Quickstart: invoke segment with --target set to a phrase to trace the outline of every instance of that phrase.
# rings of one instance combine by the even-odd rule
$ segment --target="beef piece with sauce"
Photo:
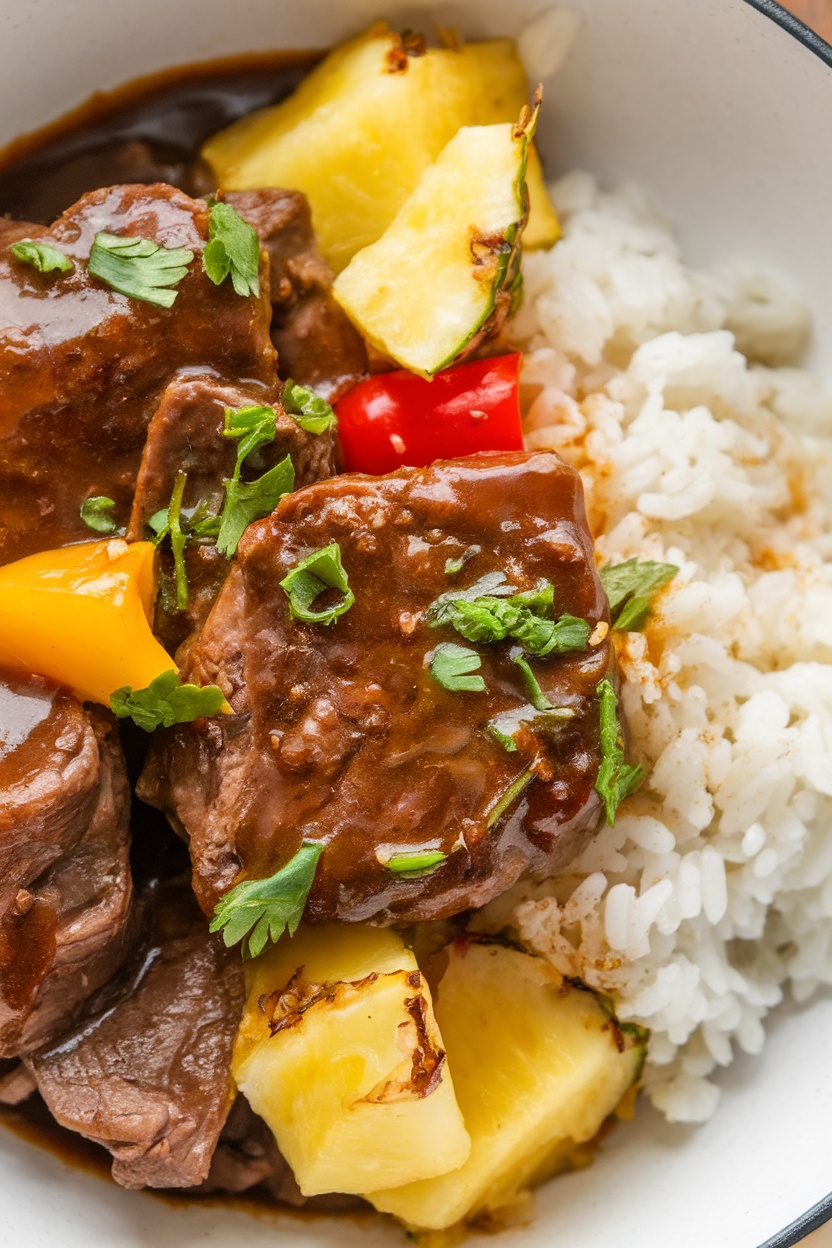
[[[188,373],[175,377],[168,385],[147,429],[147,437],[138,472],[127,537],[131,542],[148,537],[148,521],[158,511],[168,506],[179,470],[188,474],[182,504],[187,511],[203,503],[209,512],[218,513],[222,505],[224,480],[232,475],[238,442],[223,436],[225,409],[264,405],[274,408],[277,418],[276,439],[246,460],[243,477],[262,473],[290,454],[298,486],[331,476],[336,470],[336,436],[333,429],[317,435],[305,432],[280,406],[275,387],[249,383],[234,386],[223,383],[210,373]],[[174,651],[191,632],[203,622],[229,570],[229,564],[211,541],[192,541],[184,551],[189,585],[189,606],[180,612],[157,607],[155,629],[169,650]]]
[[[208,206],[166,185],[109,187],[86,195],[49,228],[7,222],[0,251],[0,562],[91,536],[78,514],[86,496],[105,495],[114,499],[119,520],[127,522],[148,425],[170,380],[181,370],[210,368],[220,381],[235,383],[244,378],[273,387],[276,380],[276,358],[269,334],[271,316],[267,262],[261,264],[261,297],[237,296],[229,280],[216,287],[202,270],[201,256],[208,234]],[[190,248],[196,256],[178,287],[176,301],[170,309],[129,298],[89,275],[86,265],[94,237],[100,231],[143,237],[165,246]],[[12,257],[7,245],[28,234],[65,252],[75,264],[73,272],[44,274]]]
[[[133,975],[102,993],[97,1010],[52,1045],[25,1059],[40,1093],[59,1124],[105,1146],[113,1156],[112,1177],[124,1187],[196,1187],[208,1178],[213,1154],[232,1102],[231,1055],[245,996],[242,967],[237,951],[230,953],[209,931],[188,890],[168,884],[151,903],[153,913],[151,937],[133,964]]]
[[[556,614],[571,613],[595,625],[608,619],[606,600],[597,577],[579,476],[552,453],[512,453],[450,461],[377,478],[346,475],[285,497],[273,516],[250,527],[239,546],[239,559],[184,665],[186,679],[221,685],[236,714],[186,724],[156,736],[138,791],[165,811],[190,840],[195,891],[206,913],[240,877],[268,877],[289,860],[305,838],[324,845],[306,913],[308,919],[389,922],[444,917],[486,903],[528,870],[552,873],[565,865],[583,846],[599,820],[600,804],[594,786],[600,759],[597,686],[611,664],[606,628],[598,628],[587,651],[532,661],[543,692],[553,704],[575,712],[550,732],[535,727],[536,717],[506,643],[480,646],[485,692],[452,692],[438,685],[426,667],[438,643],[462,641],[450,628],[430,629],[424,612],[448,588],[464,588],[487,573],[502,572],[519,592],[553,581]],[[293,620],[280,581],[305,555],[336,541],[356,603],[331,626]],[[403,879],[382,865],[389,857],[421,849],[441,850],[448,858],[431,875]],[[492,717],[511,712],[532,722],[510,754],[486,730]],[[515,783],[533,764],[536,775],[500,813]],[[473,547],[478,551],[453,578],[445,565]]]
[[[369,370],[366,344],[331,293],[334,275],[316,246],[308,201],[301,192],[279,188],[227,193],[226,200],[256,229],[270,260],[272,313],[272,339],[277,350],[280,375],[313,387],[328,399],[334,399]]]
[[[125,768],[112,718],[100,709],[83,707],[73,696],[38,679],[7,674],[0,678],[0,993],[0,1058],[23,1054],[49,1041],[73,1022],[87,998],[112,976],[126,956],[132,939],[128,825],[129,797]]]

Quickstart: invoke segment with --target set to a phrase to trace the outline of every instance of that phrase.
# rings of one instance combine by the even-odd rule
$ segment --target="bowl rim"
[[[774,22],[832,69],[832,47],[813,30],[776,0],[744,0],[744,2]],[[759,1248],[793,1248],[813,1232],[832,1220],[832,1192],[831,1192],[783,1229],[765,1241]]]

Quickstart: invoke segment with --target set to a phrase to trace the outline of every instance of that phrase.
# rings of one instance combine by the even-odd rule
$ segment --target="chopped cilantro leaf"
[[[535,767],[533,763],[518,776],[497,800],[488,813],[486,824],[487,829],[492,828],[531,782],[535,775]]]
[[[250,523],[271,514],[283,496],[291,492],[294,486],[294,469],[290,455],[287,454],[279,463],[251,483],[240,481],[238,474],[225,481],[225,496],[216,540],[217,550],[228,559],[234,555],[243,533]]]
[[[206,274],[215,285],[221,285],[230,275],[234,291],[241,296],[259,296],[260,245],[256,230],[240,216],[230,204],[220,201],[211,204],[209,212],[209,240],[203,251],[203,267]]]
[[[174,288],[185,276],[194,255],[189,249],[161,247],[151,240],[129,236],[119,236],[100,231],[93,241],[88,264],[90,274],[125,296],[167,308],[173,305],[178,293]]]
[[[279,583],[288,597],[291,616],[300,620],[331,625],[352,606],[355,600],[353,592],[349,587],[347,574],[342,566],[340,548],[335,541],[312,553],[290,570]],[[312,610],[312,603],[327,589],[339,590],[343,596],[340,602],[317,610]]]
[[[600,740],[602,760],[595,786],[603,802],[608,823],[613,825],[619,804],[641,784],[644,774],[642,766],[625,764],[621,730],[618,714],[618,699],[611,681],[605,678],[598,685],[600,720]]]
[[[105,496],[93,496],[84,500],[80,509],[80,518],[85,525],[95,532],[103,534],[113,534],[125,531],[120,529],[113,513],[116,505],[114,500]]]
[[[383,864],[387,869],[403,878],[417,878],[432,874],[447,858],[447,854],[441,851],[417,851],[397,854],[387,859]]]
[[[125,686],[115,691],[110,698],[110,708],[118,718],[130,718],[147,733],[161,726],[169,727],[177,723],[189,722],[199,717],[219,714],[226,702],[221,690],[213,685],[200,687],[193,684],[181,684],[177,672],[172,669],[159,675],[144,689],[135,690],[130,686]]]
[[[24,238],[10,245],[9,249],[12,255],[20,262],[30,265],[43,274],[48,274],[54,271],[66,273],[73,271],[74,263],[66,254],[49,244],[28,238]]]
[[[256,958],[270,941],[274,944],[286,930],[293,937],[301,920],[314,879],[322,848],[320,844],[304,842],[292,859],[269,878],[243,881],[233,887],[216,906],[210,932],[222,931],[225,946],[230,947],[242,941],[242,958]]]
[[[585,621],[570,615],[563,615],[556,620],[547,617],[553,608],[554,588],[550,582],[542,582],[532,590],[518,593],[500,583],[488,592],[472,593],[480,589],[488,578],[484,577],[466,590],[457,593],[445,592],[428,608],[427,617],[432,627],[451,626],[468,641],[484,644],[497,642],[509,637],[520,643],[529,654],[544,655],[586,649],[592,627]]]
[[[600,578],[609,602],[613,625],[618,631],[639,631],[644,625],[650,613],[652,602],[657,592],[678,573],[679,568],[675,565],[632,558],[618,565],[608,565],[600,570]]]
[[[504,731],[499,725],[499,721],[496,719],[489,722],[486,726],[488,732],[506,751],[512,753],[518,750],[517,744],[512,735]]]
[[[526,657],[519,648],[512,648],[510,655],[511,659],[519,668],[529,700],[536,710],[543,712],[549,712],[556,709],[543,693],[538,681]]]
[[[484,679],[479,675],[474,675],[481,667],[481,658],[474,650],[452,643],[441,643],[433,652],[429,666],[433,678],[444,688],[453,692],[467,691],[474,692],[482,692],[486,688]]]
[[[314,435],[319,435],[333,427],[337,424],[336,416],[330,404],[311,389],[289,379],[285,384],[282,396],[284,409],[304,431]]]
[[[446,575],[456,575],[467,563],[471,559],[481,552],[482,548],[478,545],[469,545],[461,555],[456,558],[446,560],[444,571]]]
[[[153,514],[146,523],[154,535],[153,542],[157,547],[168,537],[174,561],[175,591],[175,609],[181,611],[187,608],[189,601],[189,586],[184,554],[188,540],[187,521],[183,514],[182,501],[188,474],[179,469],[176,476],[169,506]]]

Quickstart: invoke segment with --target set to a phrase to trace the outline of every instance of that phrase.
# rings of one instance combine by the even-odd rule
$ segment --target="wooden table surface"
[[[832,43],[832,0],[783,0],[784,6],[789,9],[803,21],[814,29],[828,42]]]

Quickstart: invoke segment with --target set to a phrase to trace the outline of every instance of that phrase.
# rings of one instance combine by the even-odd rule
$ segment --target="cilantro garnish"
[[[117,718],[130,718],[147,733],[161,726],[169,727],[177,723],[190,722],[203,716],[217,715],[226,703],[223,694],[219,687],[212,685],[200,687],[193,684],[181,684],[177,672],[172,669],[159,675],[144,689],[135,690],[129,685],[116,690],[110,697],[110,707]]]
[[[434,651],[430,660],[429,669],[434,679],[444,688],[453,692],[467,691],[474,692],[483,692],[486,687],[482,676],[473,674],[481,668],[481,658],[474,650],[452,643],[441,643]]]
[[[188,523],[182,513],[182,501],[188,475],[181,469],[177,473],[169,506],[150,517],[147,525],[155,535],[154,544],[158,546],[165,538],[169,538],[174,561],[175,597],[176,610],[186,610],[189,600],[189,586],[184,554],[189,535],[183,525]]]
[[[353,605],[355,597],[348,583],[348,578],[341,561],[341,553],[337,542],[332,542],[327,546],[313,552],[292,568],[279,584],[288,597],[291,615],[298,620],[331,625]],[[327,589],[339,590],[343,596],[338,603],[316,610],[312,610],[312,603]]]
[[[400,853],[389,858],[382,864],[389,870],[402,878],[417,878],[432,874],[447,858],[447,854],[441,851],[417,851]]]
[[[546,698],[532,669],[524,653],[518,648],[511,648],[510,657],[520,671],[529,700],[536,710],[543,712],[548,712],[557,708]]]
[[[167,308],[173,305],[178,293],[174,288],[186,275],[188,266],[195,256],[190,249],[163,247],[148,239],[99,232],[94,238],[87,267],[90,274],[125,296]]]
[[[456,575],[467,563],[471,559],[481,552],[482,548],[478,545],[469,545],[460,556],[446,560],[444,571],[446,575]]]
[[[225,946],[230,947],[242,941],[242,958],[256,958],[270,941],[275,944],[286,929],[293,936],[301,920],[323,847],[319,844],[305,842],[291,860],[269,878],[243,881],[232,888],[216,906],[210,932],[222,931]]]
[[[65,273],[73,271],[74,263],[66,254],[51,245],[29,238],[24,238],[10,245],[9,249],[11,253],[18,261],[30,265],[43,274],[47,274],[56,270]]]
[[[105,496],[93,496],[84,500],[80,509],[80,518],[87,527],[96,532],[103,534],[113,534],[121,531],[113,513],[116,505],[114,500]]]
[[[611,681],[606,678],[597,685],[600,715],[600,741],[602,760],[595,786],[603,802],[608,823],[614,824],[617,809],[621,802],[634,791],[642,781],[644,773],[641,765],[631,765],[624,762],[623,740],[618,714],[618,699]]]
[[[305,432],[315,435],[319,435],[333,427],[338,423],[331,405],[311,389],[288,379],[285,384],[282,396],[282,402],[285,410]]]
[[[468,589],[457,594],[444,592],[428,609],[427,617],[432,627],[451,626],[468,641],[481,644],[495,643],[510,637],[521,644],[528,653],[542,656],[553,653],[564,653],[586,649],[592,627],[586,621],[571,615],[563,615],[553,620],[554,586],[545,580],[532,590],[519,593],[500,581],[484,594],[481,590],[488,578],[484,577]]]
[[[276,435],[276,415],[272,407],[250,406],[237,409],[226,409],[223,434],[227,437],[240,439],[237,449],[235,466],[231,477],[224,481],[225,494],[216,541],[217,548],[224,557],[230,558],[235,554],[242,534],[250,523],[271,513],[283,495],[292,491],[294,484],[294,468],[290,456],[286,455],[279,463],[253,482],[244,482],[239,479],[244,461],[259,448],[272,442]]]
[[[535,775],[535,765],[532,764],[518,776],[497,800],[491,808],[486,819],[486,829],[491,829],[531,782]]]
[[[230,275],[234,291],[241,296],[259,296],[260,245],[256,230],[240,216],[230,204],[218,200],[210,206],[209,225],[209,240],[203,251],[203,267],[206,274],[215,285],[221,285]]]
[[[609,602],[614,627],[621,631],[639,631],[647,620],[655,594],[678,573],[679,568],[675,565],[632,558],[622,563],[602,568],[599,575]]]
[[[486,728],[490,735],[508,752],[512,753],[517,751],[518,747],[513,735],[506,732],[499,726],[499,719],[488,721]]]

